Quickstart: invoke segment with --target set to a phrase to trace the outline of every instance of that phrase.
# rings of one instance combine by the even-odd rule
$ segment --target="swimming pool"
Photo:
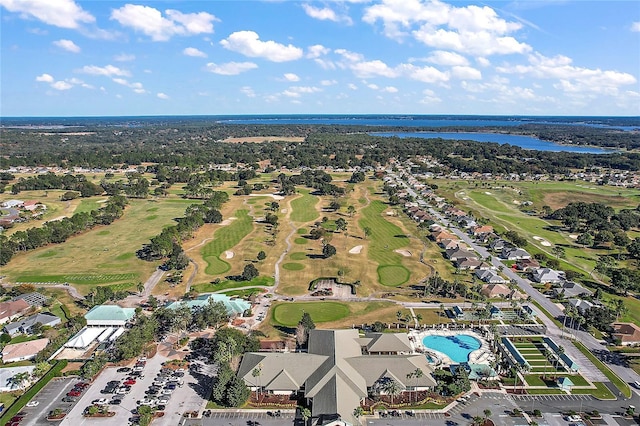
[[[467,362],[470,353],[481,348],[481,342],[476,338],[470,335],[461,334],[447,336],[431,335],[424,337],[422,342],[425,347],[445,354],[454,362],[458,363]]]

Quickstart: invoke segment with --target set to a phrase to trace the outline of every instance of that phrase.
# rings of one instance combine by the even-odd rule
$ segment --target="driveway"
[[[49,425],[52,423],[46,420],[47,414],[55,408],[59,408],[66,411],[70,410],[74,403],[68,403],[62,402],[62,398],[72,389],[75,384],[80,381],[76,378],[61,378],[50,381],[32,400],[39,403],[37,407],[24,407],[22,411],[27,413],[20,425],[28,426],[41,425]]]

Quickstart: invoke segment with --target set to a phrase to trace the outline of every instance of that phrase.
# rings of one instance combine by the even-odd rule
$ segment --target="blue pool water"
[[[473,336],[462,334],[449,336],[439,336],[435,335],[427,336],[423,339],[424,346],[430,349],[441,352],[448,356],[452,361],[458,363],[467,362],[469,354],[481,347],[481,342]]]

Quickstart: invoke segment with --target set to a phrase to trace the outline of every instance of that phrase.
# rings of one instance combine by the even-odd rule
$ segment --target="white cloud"
[[[57,82],[51,84],[51,87],[57,90],[62,91],[71,89],[73,86],[73,85],[65,81],[55,81]]]
[[[346,60],[354,62],[361,61],[365,58],[364,57],[363,55],[358,53],[349,51],[345,49],[337,49],[336,48],[335,53],[341,56]]]
[[[19,13],[21,17],[26,18],[33,17],[47,24],[63,28],[74,29],[79,28],[82,24],[95,22],[95,17],[86,11],[72,0],[0,0],[0,5],[4,7],[9,11]]]
[[[239,31],[231,34],[228,38],[221,41],[220,44],[226,49],[237,52],[249,57],[260,57],[273,62],[285,62],[300,59],[303,55],[303,50],[290,44],[286,46],[274,41],[260,41],[258,33],[251,31]]]
[[[160,99],[166,100],[169,99],[169,96],[164,93],[160,92],[155,95]]]
[[[471,80],[478,80],[482,79],[482,73],[478,70],[472,67],[466,66],[454,66],[451,70],[451,74],[455,77],[460,79]]]
[[[307,49],[308,52],[306,56],[308,58],[317,58],[324,55],[328,54],[331,50],[327,48],[322,45],[317,44],[309,47]]]
[[[445,72],[443,72],[431,66],[417,67],[413,65],[409,64],[403,64],[398,67],[401,70],[403,74],[408,76],[412,79],[426,83],[438,83],[445,82],[449,80],[449,75]]]
[[[400,39],[411,36],[429,46],[482,56],[497,54],[526,53],[531,51],[531,47],[508,35],[522,28],[521,22],[510,22],[498,16],[494,9],[487,6],[481,7],[473,5],[458,7],[436,0],[384,0],[380,3],[366,8],[363,20],[368,23],[374,24],[381,20],[386,35],[391,38]]]
[[[312,18],[320,20],[327,20],[335,22],[339,22],[341,21],[351,25],[352,21],[350,17],[346,16],[340,16],[333,10],[327,7],[323,8],[319,8],[312,6],[307,3],[303,3],[302,6],[306,14]]]
[[[430,56],[426,58],[427,61],[438,65],[449,66],[465,66],[469,64],[468,60],[463,56],[457,53],[453,52],[436,50],[432,52]]]
[[[397,93],[398,91],[398,89],[396,87],[392,86],[388,86],[381,89],[382,92],[391,93]]]
[[[294,73],[285,73],[284,76],[285,80],[292,82],[296,82],[300,80],[300,77]]]
[[[335,80],[323,80],[319,83],[324,86],[329,86],[337,84],[337,81]]]
[[[136,56],[133,54],[127,54],[124,53],[114,56],[114,60],[120,62],[127,62],[132,61],[136,59]]]
[[[112,10],[110,19],[115,20],[123,26],[131,28],[148,36],[154,41],[166,41],[176,35],[185,36],[206,33],[213,33],[213,22],[217,20],[215,16],[205,12],[193,13],[184,13],[170,9],[166,10],[164,17],[161,11],[152,7],[140,5],[127,4],[117,9]]]
[[[378,90],[379,88],[379,86],[375,84],[371,83],[366,85],[368,86],[367,87],[373,90]]]
[[[424,95],[420,101],[420,103],[425,104],[438,103],[442,101],[435,93],[435,92],[429,89],[425,89],[422,93]]]
[[[53,42],[54,45],[70,52],[75,53],[79,53],[82,49],[73,42],[73,41],[65,39],[61,39]]]
[[[41,75],[36,77],[35,81],[40,82],[50,83],[54,82],[54,77],[46,73],[44,73]]]
[[[347,87],[351,90],[358,90],[358,89],[357,85],[356,85],[352,83],[349,83]]]
[[[631,31],[634,32],[640,32],[640,21],[635,21],[637,22],[633,22],[631,26]]]
[[[142,84],[143,83],[137,82],[129,82],[128,80],[121,78],[115,78],[111,79],[116,83],[130,88],[136,93],[141,94],[147,93]]]
[[[476,60],[476,61],[480,66],[485,67],[485,68],[490,66],[491,64],[491,62],[487,59],[483,57],[478,57],[474,59]]]
[[[128,76],[131,74],[127,71],[119,68],[109,64],[103,67],[93,65],[89,65],[85,66],[77,71],[77,72],[94,75],[100,75],[109,77],[118,76]]]
[[[258,68],[257,64],[250,62],[231,62],[223,64],[208,63],[206,66],[206,70],[213,73],[221,75],[237,75],[243,72]]]
[[[207,54],[204,52],[199,50],[199,49],[191,47],[188,47],[183,50],[183,54],[187,56],[196,57],[207,57]]]
[[[379,60],[374,60],[372,61],[366,61],[354,63],[349,66],[356,76],[362,78],[367,78],[377,76],[382,76],[390,78],[394,78],[398,76],[398,72],[383,62]]]
[[[292,98],[297,98],[304,94],[311,94],[323,91],[322,89],[317,87],[311,86],[291,86],[286,90],[282,92],[282,95]]]
[[[256,97],[256,95],[253,89],[249,86],[243,86],[240,90],[240,92],[247,96],[247,97],[252,98]]]
[[[561,55],[547,57],[537,52],[528,56],[529,65],[502,66],[495,69],[500,73],[529,75],[541,79],[556,79],[560,81],[553,87],[568,92],[590,92],[617,96],[620,86],[634,84],[638,81],[632,74],[610,70],[592,69],[573,66],[571,58]]]

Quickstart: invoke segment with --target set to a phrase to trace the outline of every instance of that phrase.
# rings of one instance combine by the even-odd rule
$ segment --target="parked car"
[[[70,397],[79,397],[81,394],[81,392],[74,390],[71,391],[66,394],[66,395]]]
[[[129,386],[131,386],[137,383],[136,380],[132,379],[130,379],[126,380],[123,384]]]
[[[39,405],[39,401],[32,401],[34,400],[30,401],[26,404],[26,407],[35,407]]]
[[[132,371],[132,369],[128,367],[120,367],[122,368],[118,368],[117,371],[119,373],[128,373]]]
[[[70,403],[75,402],[79,399],[76,397],[74,397],[66,396],[62,398],[63,403],[64,402],[68,402]]]
[[[104,405],[108,404],[109,400],[105,398],[100,398],[95,400],[94,401],[93,399],[92,404],[97,405]]]

